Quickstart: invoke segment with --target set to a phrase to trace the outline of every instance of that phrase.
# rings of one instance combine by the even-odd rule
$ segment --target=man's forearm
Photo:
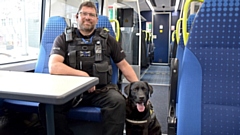
[[[50,64],[49,65],[49,73],[51,74],[66,75],[82,76],[89,76],[86,72],[72,68],[68,66],[63,63],[59,62],[54,63]]]
[[[126,79],[130,82],[140,81],[138,80],[140,79],[138,79],[136,74],[132,67],[131,67],[129,64],[127,68],[126,66],[122,72]]]

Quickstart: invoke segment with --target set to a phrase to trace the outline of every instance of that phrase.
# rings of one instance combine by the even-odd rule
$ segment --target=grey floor
[[[164,85],[169,86],[170,78],[170,70],[169,66],[163,66],[155,65],[151,65],[146,69],[144,70],[146,71],[142,71],[141,77],[141,81],[145,81],[151,84],[153,84]]]

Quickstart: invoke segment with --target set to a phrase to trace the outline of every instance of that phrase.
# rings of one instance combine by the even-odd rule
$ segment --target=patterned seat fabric
[[[240,24],[239,26],[240,18],[240,0],[205,0],[198,14],[195,19],[190,36],[188,40],[188,43],[184,51],[182,70],[182,76],[179,87],[178,119],[177,135],[223,135],[230,134],[232,135],[240,133],[240,80]]]
[[[190,34],[191,29],[193,25],[196,14],[193,14],[189,15],[187,22],[187,30]]]
[[[41,42],[39,55],[38,60],[36,64],[35,71],[37,73],[49,73],[48,66],[49,57],[53,44],[53,43],[55,39],[58,35],[62,34],[67,26],[65,19],[65,18],[57,16],[54,16],[49,18],[48,23],[47,23],[42,36],[42,40]]]
[[[99,15],[98,18],[98,22],[96,26],[98,28],[102,28],[100,27],[104,28],[107,28],[109,30],[109,34],[115,38],[115,34],[111,24],[107,16]]]

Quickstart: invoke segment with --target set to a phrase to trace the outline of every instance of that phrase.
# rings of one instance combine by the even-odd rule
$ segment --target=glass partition
[[[119,0],[108,7],[111,9],[110,16],[113,16],[118,20],[120,24],[121,34],[120,41],[123,49],[126,55],[126,59],[133,68],[135,71],[138,77],[140,78],[140,72],[141,56],[139,52],[141,52],[141,34],[139,34],[141,30],[141,18],[140,13],[138,0]],[[114,10],[113,14],[112,10]]]

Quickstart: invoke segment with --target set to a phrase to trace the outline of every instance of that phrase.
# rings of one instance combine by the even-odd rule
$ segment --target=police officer
[[[130,82],[139,81],[133,69],[125,59],[125,54],[121,47],[113,37],[107,34],[105,30],[95,28],[98,20],[97,14],[97,10],[94,3],[87,1],[81,4],[76,15],[76,19],[78,24],[78,28],[73,30],[72,35],[66,35],[67,33],[60,35],[55,39],[54,44],[49,61],[49,70],[50,74],[83,76],[92,76],[99,75],[100,84],[93,87],[84,93],[82,101],[78,104],[74,99],[62,105],[54,105],[55,127],[55,131],[56,135],[71,135],[74,133],[69,129],[66,116],[69,110],[75,105],[88,105],[100,107],[102,108],[103,124],[103,135],[122,135],[123,133],[125,118],[125,106],[126,106],[124,97],[113,87],[108,88],[110,81],[109,73],[111,75],[110,56],[122,72],[126,79]],[[99,74],[96,72],[98,66],[104,69],[108,73]],[[43,121],[44,117],[44,108],[42,104],[40,106],[40,116]],[[105,90],[104,93],[100,91]],[[97,45],[98,45],[98,49],[96,50]]]

